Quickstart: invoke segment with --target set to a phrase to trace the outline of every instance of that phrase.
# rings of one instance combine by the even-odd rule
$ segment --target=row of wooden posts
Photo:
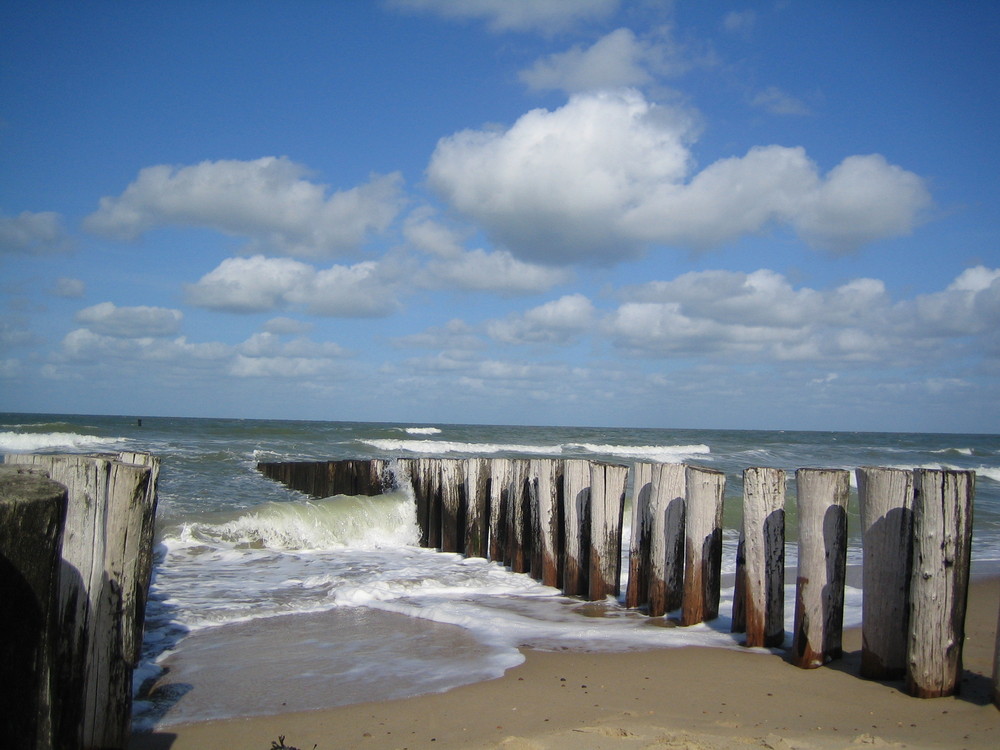
[[[122,452],[111,456],[8,454],[0,466],[0,593],[0,683],[6,688],[0,725],[0,747],[39,750],[124,750],[130,737],[133,669],[140,659],[146,601],[151,576],[159,459],[146,453]]]
[[[593,600],[619,595],[624,511],[630,467],[576,459],[418,458],[257,464],[262,474],[313,496],[377,494],[409,480],[413,488],[423,546],[488,558],[564,591]],[[856,470],[863,543],[863,625],[862,675],[874,679],[905,679],[907,692],[918,697],[946,696],[956,692],[962,669],[962,648],[970,566],[975,472],[865,467]],[[637,463],[631,471],[632,520],[625,605],[658,616],[679,610],[681,625],[693,625],[719,616],[725,474],[713,469],[681,464]],[[795,471],[798,524],[798,562],[791,661],[802,668],[814,668],[841,656],[847,549],[847,510],[851,476],[846,469],[803,469]],[[784,640],[785,471],[772,468],[747,468],[743,475],[743,519],[738,548],[732,630],[744,634],[747,647],[779,647]]]

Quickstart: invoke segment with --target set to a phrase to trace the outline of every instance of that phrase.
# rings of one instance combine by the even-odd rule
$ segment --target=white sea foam
[[[429,435],[440,434],[442,430],[435,427],[408,427],[403,430],[408,434],[415,435]]]
[[[89,450],[109,449],[124,442],[123,438],[110,438],[64,432],[40,433],[0,432],[0,452],[24,453],[59,450],[71,452]]]
[[[575,443],[540,445],[518,444],[476,443],[436,440],[368,439],[359,441],[384,452],[395,453],[404,452],[428,455],[461,454],[484,455],[506,454],[551,456],[556,457],[571,455],[597,455],[660,462],[677,462],[693,456],[703,456],[711,453],[709,446],[703,444],[683,445],[641,445],[637,446],[605,444]]]

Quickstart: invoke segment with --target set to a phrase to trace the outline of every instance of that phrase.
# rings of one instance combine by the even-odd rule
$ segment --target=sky
[[[0,5],[0,411],[440,423],[1000,433],[1000,44],[1000,3],[932,1],[473,0],[66,2],[7,0]]]

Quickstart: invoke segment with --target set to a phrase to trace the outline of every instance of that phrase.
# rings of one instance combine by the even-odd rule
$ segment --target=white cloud
[[[531,68],[520,73],[521,79],[531,88],[537,90],[563,90],[569,92],[624,87],[637,87],[652,81],[644,60],[651,54],[650,43],[640,41],[631,30],[622,27],[601,38],[590,47],[585,49],[578,45],[565,52],[552,54],[536,62]]]
[[[0,254],[8,253],[41,254],[66,251],[70,246],[70,241],[63,228],[59,214],[52,212],[31,212],[25,211],[15,216],[0,215]]]
[[[52,292],[56,296],[67,298],[78,298],[84,295],[86,287],[85,282],[79,279],[67,277],[60,277],[56,279]]]
[[[684,142],[688,138],[690,122],[678,112],[651,105],[636,92],[627,90],[573,96],[567,105],[554,111],[535,110],[525,114],[507,131],[463,131],[440,141],[428,166],[429,183],[457,209],[477,221],[522,259],[550,262],[585,260],[615,260],[636,255],[639,243],[620,230],[621,216],[644,192],[662,183],[677,183],[688,172],[690,156]]]
[[[306,180],[307,169],[285,158],[267,157],[251,161],[223,160],[182,167],[163,165],[144,168],[120,196],[101,198],[99,209],[85,219],[84,226],[91,232],[129,241],[156,227],[170,225],[204,227],[250,240],[250,250],[315,259],[332,257],[355,249],[371,234],[383,231],[396,216],[402,204],[400,175],[374,176],[367,184],[329,194],[326,186]]]
[[[478,350],[484,347],[485,343],[468,324],[459,319],[452,319],[443,326],[435,326],[421,332],[393,339],[392,344],[397,347],[422,348],[453,352]]]
[[[694,134],[693,121],[685,112],[650,103],[638,91],[626,90],[573,95],[565,106],[553,111],[533,110],[505,131],[463,131],[440,141],[428,167],[429,184],[458,210],[474,220],[521,259],[555,263],[590,261],[608,263],[637,255],[649,243],[704,250],[780,225],[791,226],[810,245],[838,252],[850,251],[865,243],[910,232],[931,202],[923,179],[875,155],[849,157],[823,177],[803,149],[777,146],[755,147],[744,156],[722,159],[693,174],[689,144]]]
[[[496,340],[511,344],[536,343],[567,343],[590,329],[595,313],[594,305],[583,294],[572,294],[531,309],[523,314],[500,321],[495,321],[488,326],[488,334]]]
[[[752,10],[747,10],[743,11],[730,11],[723,16],[722,26],[725,31],[736,34],[745,38],[749,38],[754,30],[756,23],[756,13]]]
[[[390,5],[403,9],[437,13],[443,17],[461,20],[484,20],[493,31],[536,31],[545,34],[570,27],[581,21],[601,19],[613,13],[619,5],[619,0],[389,0]]]
[[[183,315],[179,310],[148,306],[118,307],[109,301],[80,310],[74,318],[95,334],[123,338],[166,337],[175,334],[179,329]]]
[[[775,86],[770,86],[756,93],[751,100],[751,105],[760,108],[777,115],[796,115],[803,116],[812,114],[811,109],[802,101]]]
[[[302,262],[284,258],[269,258],[257,255],[247,258],[228,258],[194,284],[187,287],[187,298],[190,303],[201,307],[232,312],[263,312],[298,305],[315,315],[343,317],[376,317],[389,314],[400,308],[395,295],[396,280],[386,276],[382,268],[374,262],[365,262],[350,266],[336,266],[321,270]]]

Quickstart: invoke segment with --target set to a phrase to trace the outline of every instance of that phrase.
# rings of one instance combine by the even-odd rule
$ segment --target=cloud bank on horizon
[[[1000,275],[995,144],[985,126],[998,107],[990,97],[962,93],[991,82],[999,58],[986,32],[1000,21],[992,4],[908,3],[906,18],[885,7],[826,9],[603,0],[389,0],[383,3],[276,11],[265,4],[178,9],[98,3],[82,8],[12,2],[3,14],[0,156],[8,179],[0,190],[0,410],[408,421],[996,432],[1000,410]]]

